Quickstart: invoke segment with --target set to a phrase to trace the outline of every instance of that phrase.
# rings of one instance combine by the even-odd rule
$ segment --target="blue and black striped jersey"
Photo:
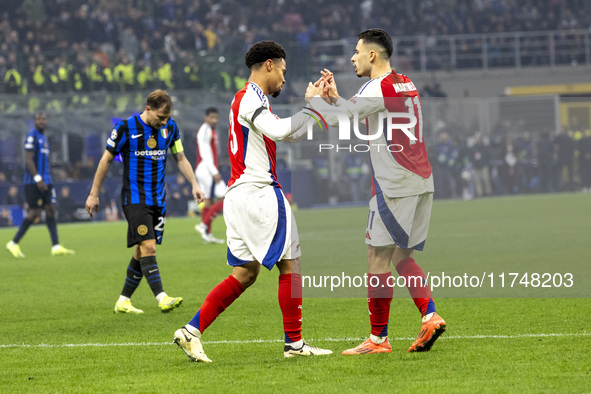
[[[121,194],[122,205],[137,204],[144,204],[150,206],[165,207],[165,168],[168,148],[175,154],[183,151],[179,129],[175,121],[171,117],[163,128],[156,129],[146,124],[141,120],[140,115],[135,115],[116,124],[108,140],[106,149],[114,155],[121,153],[124,166],[123,183]]]
[[[52,184],[52,179],[50,174],[49,157],[49,145],[48,140],[45,135],[38,130],[34,129],[26,137],[24,145],[25,151],[33,151],[33,158],[38,174],[42,176],[43,180],[47,185]],[[25,164],[24,185],[37,185],[33,178],[33,174],[28,170],[30,169]]]

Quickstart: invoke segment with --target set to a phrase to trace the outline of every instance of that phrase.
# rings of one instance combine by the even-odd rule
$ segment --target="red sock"
[[[375,274],[368,273],[368,307],[370,315],[371,334],[377,336],[388,336],[388,327],[390,307],[393,296],[393,290],[392,283],[388,283],[388,278],[392,276],[390,271],[389,273]]]
[[[432,294],[431,290],[426,282],[426,276],[424,272],[411,256],[410,257],[399,262],[396,268],[399,275],[405,278],[407,287],[411,296],[423,317],[429,312],[436,312],[432,300]]]
[[[279,303],[283,316],[283,323],[286,343],[296,342],[302,339],[301,335],[302,315],[302,280],[300,274],[291,273],[279,275],[278,297]]]
[[[204,206],[201,211],[201,222],[205,224],[208,228],[210,227],[206,222],[206,218],[211,207],[206,207]]]
[[[220,200],[208,208],[206,213],[202,215],[202,222],[207,226],[208,232],[211,232],[211,224],[214,219],[222,212],[223,208],[223,200]]]
[[[235,300],[243,293],[245,289],[239,281],[231,275],[230,275],[211,290],[205,299],[200,309],[190,322],[190,325],[197,328],[201,333]]]

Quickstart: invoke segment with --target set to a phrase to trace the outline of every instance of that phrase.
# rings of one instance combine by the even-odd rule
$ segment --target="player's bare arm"
[[[99,204],[99,191],[101,187],[115,156],[110,152],[106,150],[103,155],[100,161],[96,172],[91,190],[86,202],[85,206],[86,210],[91,217],[93,216],[95,212],[98,212]]]
[[[44,181],[42,177],[38,172],[33,158],[35,152],[27,150],[25,153],[25,159],[27,167],[34,178],[38,189],[43,192],[47,190],[48,188]]]
[[[185,178],[192,186],[192,193],[194,200],[199,204],[203,199],[204,194],[196,180],[191,164],[189,163],[184,154],[184,152],[180,152],[173,154],[175,160],[181,173]]]

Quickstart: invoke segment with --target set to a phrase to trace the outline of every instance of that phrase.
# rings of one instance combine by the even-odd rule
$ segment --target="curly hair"
[[[269,59],[275,60],[282,59],[286,59],[286,54],[285,50],[281,45],[276,42],[272,41],[261,41],[252,45],[248,51],[245,56],[245,63],[248,68],[251,69],[255,66],[259,68],[262,63]]]

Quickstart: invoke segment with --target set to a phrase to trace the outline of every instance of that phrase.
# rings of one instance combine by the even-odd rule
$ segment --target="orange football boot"
[[[437,313],[433,313],[430,319],[422,323],[422,327],[420,332],[416,339],[408,350],[408,352],[420,352],[429,351],[435,342],[446,330],[446,323]]]
[[[382,344],[376,344],[368,338],[366,341],[354,348],[345,350],[341,353],[344,355],[357,355],[361,354],[384,353],[391,353],[392,349],[387,338]]]

